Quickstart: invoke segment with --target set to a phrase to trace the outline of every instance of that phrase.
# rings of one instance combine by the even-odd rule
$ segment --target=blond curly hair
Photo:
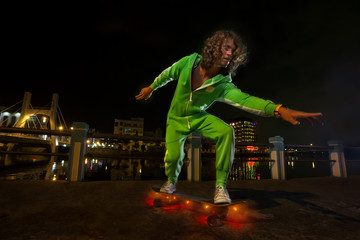
[[[222,30],[216,32],[210,37],[206,40],[202,52],[202,59],[200,63],[200,66],[205,69],[209,69],[215,63],[218,58],[222,56],[221,48],[223,43],[226,39],[232,39],[237,49],[234,51],[232,59],[229,64],[226,68],[222,69],[221,73],[224,75],[230,74],[234,74],[236,69],[241,65],[245,63],[247,54],[247,49],[245,45],[239,35],[232,31]]]

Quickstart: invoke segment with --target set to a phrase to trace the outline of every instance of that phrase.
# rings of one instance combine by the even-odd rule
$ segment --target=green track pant
[[[205,137],[215,140],[216,144],[216,186],[220,186],[225,187],[230,170],[232,165],[234,153],[234,131],[232,127],[224,122],[220,119],[210,114],[203,113],[187,117],[175,117],[173,116],[168,118],[166,133],[166,148],[167,148],[164,160],[165,162],[165,171],[169,181],[173,183],[177,182],[182,166],[185,155],[184,150],[184,144],[188,135],[192,132],[196,132]]]

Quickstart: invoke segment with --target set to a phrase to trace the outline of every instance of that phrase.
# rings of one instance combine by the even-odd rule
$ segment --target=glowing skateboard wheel
[[[218,227],[223,225],[223,224],[221,220],[218,216],[214,215],[210,215],[212,216],[208,216],[207,220],[207,224],[211,227]]]
[[[161,199],[154,199],[153,204],[153,206],[157,208],[162,206],[162,202]]]

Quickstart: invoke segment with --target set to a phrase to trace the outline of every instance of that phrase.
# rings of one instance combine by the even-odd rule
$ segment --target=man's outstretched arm
[[[165,85],[169,82],[179,78],[180,73],[181,69],[186,62],[189,57],[190,56],[186,56],[173,64],[173,65],[165,69],[159,76],[155,78],[154,82],[149,86],[142,89],[139,94],[135,96],[136,100],[143,100],[141,99],[148,100],[152,95],[153,91]]]
[[[320,119],[319,119],[322,115],[322,113],[310,113],[289,109],[285,107],[280,104],[276,104],[271,101],[258,98],[242,92],[236,87],[232,84],[228,84],[225,89],[224,94],[222,101],[236,107],[251,113],[261,116],[275,116],[284,120],[294,125],[298,125],[301,123],[296,119],[304,119],[308,121],[312,125],[316,124],[320,125],[321,123]]]

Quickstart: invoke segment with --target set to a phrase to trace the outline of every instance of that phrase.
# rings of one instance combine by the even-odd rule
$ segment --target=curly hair
[[[222,30],[216,32],[210,37],[206,40],[202,52],[202,59],[199,65],[205,69],[209,69],[215,63],[218,58],[222,56],[221,48],[223,43],[226,39],[232,39],[236,47],[236,49],[233,54],[232,58],[228,66],[222,69],[221,73],[225,75],[230,74],[234,74],[236,69],[242,64],[246,63],[247,49],[241,38],[235,32],[231,31]]]

